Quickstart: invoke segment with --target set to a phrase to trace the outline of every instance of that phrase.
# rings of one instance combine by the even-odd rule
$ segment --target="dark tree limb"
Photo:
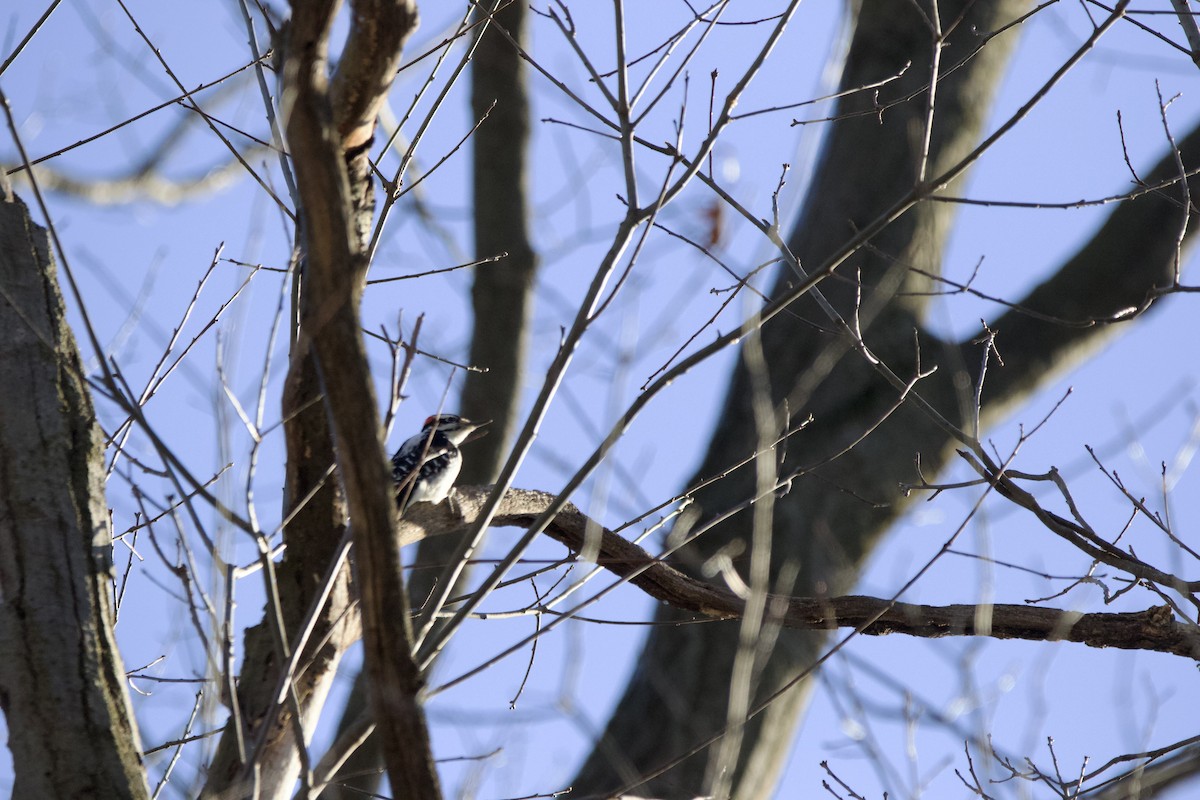
[[[335,126],[344,152],[352,152],[366,145],[373,135],[377,116],[394,79],[401,60],[403,44],[418,25],[418,14],[415,2],[398,2],[394,0],[356,0],[350,4],[350,30],[345,51],[337,64],[330,91]]]
[[[941,606],[911,604],[867,596],[845,596],[825,598],[772,596],[767,602],[773,619],[785,627],[806,630],[853,628],[866,635],[902,634],[924,638],[955,636],[984,636],[988,638],[1078,642],[1092,647],[1155,651],[1200,660],[1200,628],[1174,620],[1170,607],[1162,606],[1131,613],[1085,613],[1025,605],[1002,604],[983,606],[968,604]],[[570,503],[547,528],[545,533],[576,553],[584,550],[586,537],[600,531],[596,563],[674,609],[719,620],[739,619],[744,613],[745,601],[733,592],[680,571],[584,515]],[[491,488],[473,486],[456,488],[457,513],[447,504],[418,506],[400,522],[400,537],[405,544],[450,532],[474,522]],[[494,527],[528,527],[551,504],[555,495],[533,490],[509,490],[492,523]]]
[[[1188,224],[1186,242],[1190,244],[1196,228],[1194,208],[1189,214],[1182,201],[1185,195],[1182,181],[1121,203],[1096,233],[1073,257],[989,326],[994,332],[1006,367],[991,373],[984,385],[983,400],[988,411],[997,414],[1031,389],[1042,376],[1078,359],[1154,305],[1169,301],[1163,296],[1173,288],[1176,237],[1182,225]],[[1175,152],[1169,152],[1141,179],[1150,186],[1178,177]],[[1200,164],[1200,127],[1178,142],[1178,156],[1188,165]],[[963,341],[964,360],[977,375],[976,335]],[[1200,174],[1187,179],[1191,199],[1200,196]]]
[[[789,629],[826,631],[849,628],[868,636],[899,634],[923,638],[978,636],[1002,640],[1067,641],[1094,647],[1160,652],[1200,660],[1200,629],[1176,621],[1167,605],[1130,613],[1086,613],[1018,604],[985,605],[963,604],[944,606],[910,604],[865,595],[824,598],[772,596],[767,603],[773,621]],[[675,611],[679,622],[707,619],[717,622],[740,619],[745,612],[745,601],[729,589],[691,577],[587,517],[569,502],[546,527],[545,534],[577,553],[590,544],[596,554],[595,562]],[[416,504],[398,521],[398,535],[402,546],[454,536],[477,521],[493,486],[466,486],[455,488],[454,504]],[[490,523],[494,527],[530,527],[553,502],[556,496],[539,490],[509,489]],[[352,758],[368,737],[362,732],[369,723],[369,711],[362,710],[342,727],[356,734],[348,756]],[[711,737],[720,736],[720,729],[708,732]],[[522,649],[528,642],[520,642],[512,649]],[[337,792],[331,785],[324,796]]]
[[[365,245],[375,204],[367,166],[367,150],[378,109],[396,73],[404,41],[417,23],[414,3],[365,0],[352,4],[351,29],[331,86],[327,77],[329,28],[337,3],[297,3],[283,52],[287,132],[298,183],[301,265],[296,281],[295,331],[283,401],[288,458],[285,503],[287,552],[277,571],[284,627],[292,642],[316,597],[348,516],[355,519],[358,551],[373,554],[360,573],[369,662],[377,676],[391,666],[386,706],[403,709],[388,715],[387,740],[393,747],[393,786],[409,788],[412,797],[438,797],[422,710],[416,701],[417,675],[403,663],[410,650],[403,631],[379,620],[405,619],[391,522],[394,512],[379,434],[380,427],[359,329],[358,309],[365,278]],[[248,733],[268,719],[275,719],[256,769],[257,789],[263,797],[290,796],[299,765],[291,709],[277,707],[282,661],[265,622],[249,631],[239,693]],[[306,667],[288,679],[300,705],[305,732],[310,734],[344,649],[360,636],[359,622],[350,598],[348,568],[337,577],[300,660]],[[205,791],[214,795],[226,790],[238,764],[231,734],[225,733]],[[397,653],[400,664],[386,664]],[[336,457],[339,472],[329,473]]]
[[[471,67],[471,109],[475,120],[487,118],[472,137],[474,253],[480,259],[505,254],[501,260],[475,268],[472,287],[473,329],[468,363],[487,371],[467,373],[457,412],[471,419],[492,419],[488,436],[470,444],[460,480],[465,483],[484,483],[495,480],[514,434],[527,355],[537,258],[531,239],[528,194],[531,164],[529,146],[531,124],[527,66],[511,43],[496,27],[501,27],[515,40],[527,45],[529,6],[515,1],[502,7],[481,30]],[[380,761],[376,736],[371,736],[343,765],[344,776],[324,792],[325,799],[358,797],[360,792],[376,790]],[[442,566],[449,561],[461,537],[443,536],[422,541],[409,574],[409,600],[428,597]],[[338,726],[353,725],[367,705],[365,678],[359,674]],[[464,571],[458,583],[462,586],[471,573]]]
[[[26,207],[2,180],[0,187],[0,350],[0,380],[6,388],[0,397],[0,692],[14,764],[13,797],[74,797],[147,798],[149,794],[140,754],[139,736],[113,631],[111,535],[104,500],[104,474],[100,434],[76,343],[68,325],[45,230],[32,223]]]
[[[361,209],[362,185],[351,186],[351,173],[343,159],[354,147],[334,135],[332,121],[340,116],[331,109],[326,74],[329,30],[336,4],[298,3],[294,8],[285,72],[285,101],[288,138],[304,213],[302,248],[305,261],[301,302],[301,337],[311,338],[337,451],[339,472],[354,530],[366,666],[370,678],[375,715],[394,794],[422,800],[441,797],[424,714],[418,694],[423,681],[412,658],[411,631],[395,530],[395,511],[373,389],[360,329],[359,306],[368,266],[355,210]],[[394,63],[411,28],[369,26],[359,19],[354,30],[368,57]],[[395,67],[388,68],[387,81],[375,84],[350,68],[339,98],[360,114],[372,113],[386,90]],[[389,17],[415,25],[415,9],[410,2],[389,3]],[[358,41],[353,38],[347,45],[348,64],[357,64]],[[352,137],[360,126],[349,113]]]
[[[529,192],[533,166],[529,150],[531,118],[527,65],[501,28],[522,47],[528,44],[529,4],[513,1],[494,13],[476,48],[471,70],[471,109],[475,119],[487,118],[473,137],[472,164],[474,245],[476,259],[508,254],[498,262],[475,268],[472,290],[473,326],[469,363],[489,370],[485,373],[471,373],[465,382],[461,402],[462,412],[470,418],[492,418],[489,436],[475,444],[460,480],[464,483],[489,483],[502,465],[514,434],[525,367],[537,259],[530,233]]]

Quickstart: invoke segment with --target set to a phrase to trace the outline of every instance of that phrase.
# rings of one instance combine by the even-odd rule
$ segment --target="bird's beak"
[[[463,441],[465,443],[483,437],[489,432],[483,428],[490,424],[491,420],[487,420],[485,421],[472,423],[475,427],[475,429],[471,431]]]

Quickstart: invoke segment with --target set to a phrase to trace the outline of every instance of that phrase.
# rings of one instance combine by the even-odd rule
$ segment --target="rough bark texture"
[[[947,434],[909,404],[872,429],[897,401],[897,392],[857,355],[813,324],[828,325],[815,303],[805,298],[764,327],[762,342],[774,402],[794,420],[813,414],[816,423],[790,442],[784,472],[825,461],[871,430],[851,451],[794,482],[790,494],[776,502],[771,580],[798,569],[790,594],[829,598],[852,590],[865,558],[906,504],[897,486],[915,481],[914,456],[919,453],[927,475],[944,465],[951,451]],[[874,114],[871,93],[859,93],[840,100],[836,114],[862,113],[831,124],[805,208],[788,242],[802,264],[817,265],[915,184],[929,70],[931,31],[911,4],[867,1],[862,4],[841,84],[845,89],[880,80],[913,63],[904,77],[881,90],[879,102],[903,101]],[[723,730],[729,698],[730,668],[738,643],[736,626],[672,626],[687,615],[662,606],[628,687],[603,737],[573,783],[580,796],[603,795],[623,786],[654,797],[689,798],[704,793],[707,750],[646,781],[639,781]],[[950,419],[961,420],[959,386],[970,387],[980,357],[968,340],[943,346],[920,328],[926,297],[896,292],[929,290],[928,279],[907,270],[909,264],[937,274],[953,214],[952,205],[926,202],[896,220],[820,287],[847,319],[854,309],[855,277],[861,271],[865,339],[877,355],[906,378],[914,368],[914,332],[920,333],[925,367],[940,361],[941,370],[917,389]],[[1170,200],[1148,196],[1125,203],[1094,242],[1028,299],[1038,310],[1073,320],[1107,316],[1118,308],[1139,304],[1169,273],[1168,231],[1178,230],[1181,212]],[[961,68],[951,70],[985,34],[1016,18],[1029,4],[1012,0],[993,3],[941,2],[943,22],[966,15],[944,52],[928,175],[962,158],[978,140],[995,84],[1001,74],[1015,32],[995,38]],[[990,379],[984,413],[992,415],[1046,379],[1070,351],[1102,330],[1049,325],[1014,313],[999,320],[1000,344],[1007,366]],[[732,796],[745,799],[770,797],[812,684],[803,679],[748,723]],[[739,363],[716,432],[697,477],[716,474],[748,455],[756,442],[748,370]],[[827,637],[818,633],[784,631],[761,671],[754,702],[780,691],[818,659]],[[697,494],[705,520],[752,496],[753,475],[743,470]],[[742,513],[703,536],[689,554],[695,564],[734,541],[750,541],[750,515]],[[784,292],[793,278],[783,273],[774,292]]]
[[[148,792],[140,755],[140,742],[113,633],[111,538],[106,514],[101,439],[76,344],[68,326],[45,230],[33,224],[24,204],[0,186],[0,352],[0,382],[5,388],[0,401],[0,692],[14,764],[14,798],[66,797],[145,798]]]

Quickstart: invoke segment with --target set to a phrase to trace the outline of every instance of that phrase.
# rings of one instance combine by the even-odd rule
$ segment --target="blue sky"
[[[1005,751],[1048,763],[1045,738],[1053,735],[1064,771],[1194,734],[1194,668],[1163,655],[1087,651],[1077,645],[890,638],[858,641],[825,672],[777,796],[819,793],[823,759],[864,795],[959,797],[963,731],[991,730]],[[1194,299],[1174,297],[1047,387],[990,434],[1002,451],[1072,388],[1073,392],[1044,429],[1024,446],[1017,467],[1031,473],[1059,466],[1089,517],[1119,531],[1129,509],[1083,450],[1093,444],[1136,490],[1162,506],[1159,463],[1173,465],[1169,514],[1184,536],[1198,520],[1194,471],[1186,469],[1197,413]],[[261,189],[240,173],[223,186],[170,206],[139,200],[102,206],[52,192],[49,206],[100,339],[138,386],[149,375],[220,244],[226,259],[284,267],[290,254],[290,226]],[[1131,185],[1115,117],[1120,111],[1131,163],[1145,169],[1166,150],[1158,97],[1174,98],[1166,119],[1179,138],[1200,118],[1200,74],[1189,60],[1143,31],[1122,24],[977,166],[955,193],[977,198],[1059,203],[1118,194]],[[448,795],[480,778],[477,796],[499,798],[564,787],[632,667],[642,632],[638,627],[579,623],[541,640],[529,687],[514,712],[508,705],[527,666],[524,653],[430,703],[438,757],[504,751],[484,761],[445,765]],[[589,334],[517,485],[555,490],[571,475],[650,374],[716,310],[731,279],[694,252],[664,237],[652,239],[620,299]],[[118,5],[66,1],[0,79],[31,155],[48,154],[178,94]],[[543,255],[528,385],[534,391],[619,216],[620,166],[612,142],[544,120],[535,125],[535,240]],[[279,273],[260,271],[147,406],[150,418],[201,477],[235,464],[217,484],[226,501],[243,508],[249,438],[216,380],[219,349],[231,391],[252,409],[266,356],[269,325],[284,288]],[[612,525],[677,492],[694,470],[723,395],[731,352],[686,376],[653,403],[618,449],[603,494],[591,483],[575,501]],[[946,276],[964,281],[982,258],[976,287],[1013,301],[1088,238],[1110,207],[1042,210],[963,207],[946,259]],[[740,200],[765,216],[782,162],[792,164],[783,210],[794,213],[820,138],[820,125],[792,127],[793,116],[818,117],[828,106],[738,122],[715,151],[715,162]],[[386,277],[469,261],[467,155],[464,149],[424,182],[420,198],[438,225],[430,231],[406,203],[389,223],[371,277]],[[142,1],[127,5],[185,86],[192,88],[248,63],[246,35],[236,4],[160,4]],[[363,308],[366,328],[409,326],[424,313],[421,347],[461,361],[469,336],[469,276],[462,272],[371,287]],[[746,110],[822,96],[837,82],[829,63],[840,47],[839,3],[804,4],[778,52],[742,102]],[[164,657],[152,674],[190,675],[203,661],[148,552],[134,570],[118,630],[128,669]],[[1091,31],[1080,4],[1060,2],[1028,20],[993,112],[997,123],[1021,105]],[[887,596],[936,550],[966,515],[976,495],[950,493],[913,509],[875,555],[860,590]],[[960,540],[960,549],[1058,574],[1079,574],[1087,564],[1010,506],[991,501]],[[1020,601],[1048,594],[1046,581],[965,557],[946,558],[903,599],[924,602]],[[56,169],[84,179],[121,175],[188,114],[171,106],[48,162]],[[709,72],[719,67],[718,91],[727,91],[766,32],[764,25],[720,29],[690,68],[689,143],[703,136]],[[146,746],[175,737],[190,706],[191,687],[139,684],[135,701]],[[417,364],[389,446],[401,442],[463,377],[427,359]],[[530,632],[534,622],[522,619],[468,625],[437,674],[451,677]],[[449,152],[470,127],[467,84],[454,88],[418,152],[420,172]],[[168,176],[197,176],[225,162],[228,155],[207,129],[192,125],[164,163]],[[206,109],[261,136],[265,130],[259,94],[245,83],[197,95]],[[247,268],[222,261],[214,270],[183,330],[188,342],[247,277]],[[276,525],[283,445],[277,431],[264,441],[253,491],[263,526]],[[963,334],[1003,311],[994,304],[959,294],[939,300],[930,316],[935,330]],[[550,22],[534,18],[534,50],[540,62],[586,94],[586,75]],[[613,63],[608,4],[572,7],[584,46],[602,68]],[[648,50],[680,15],[682,6],[631,11],[630,52]],[[693,186],[663,218],[678,231],[702,236],[710,196]],[[770,255],[765,241],[734,223],[721,252],[743,272]],[[626,587],[588,612],[605,620],[645,620],[652,604]],[[534,118],[585,120],[556,88],[534,77]],[[0,52],[6,55],[44,9],[30,5],[0,13]],[[1151,528],[1134,526],[1138,552],[1192,572]],[[454,18],[429,7],[409,54],[442,40]],[[119,475],[108,486],[117,531],[129,525],[136,507]],[[682,95],[679,87],[647,123],[647,138],[667,138]],[[267,386],[266,421],[276,420],[285,361],[277,344]],[[213,517],[208,521],[230,560],[249,560],[251,547]],[[401,115],[424,76],[415,69],[396,85],[390,111]],[[251,586],[239,600],[240,624],[257,622],[259,603]],[[775,3],[733,4],[732,19],[767,17]],[[252,162],[285,194],[273,156],[256,150]],[[493,599],[492,609],[515,608],[530,601],[528,586]],[[1056,604],[1096,609],[1097,593],[1085,586]],[[867,766],[866,747],[875,743],[896,762],[892,771]],[[375,344],[370,353],[379,377],[387,376],[387,349]],[[648,155],[638,163],[649,186],[663,165]],[[726,331],[748,310],[735,302],[717,326]],[[1146,16],[1145,21],[1181,41],[1175,21]],[[1124,611],[1154,604],[1145,593],[1127,599]],[[13,163],[14,145],[0,137],[0,159]],[[489,554],[502,554],[508,533],[498,533]],[[557,557],[559,549],[545,544],[532,557]]]

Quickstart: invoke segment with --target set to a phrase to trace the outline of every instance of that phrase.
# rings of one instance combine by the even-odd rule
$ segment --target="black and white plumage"
[[[422,502],[439,503],[446,499],[461,469],[462,456],[458,445],[485,434],[479,430],[489,422],[474,422],[452,414],[440,414],[426,419],[421,431],[404,442],[392,457],[392,472],[398,506],[402,512],[413,503]]]

